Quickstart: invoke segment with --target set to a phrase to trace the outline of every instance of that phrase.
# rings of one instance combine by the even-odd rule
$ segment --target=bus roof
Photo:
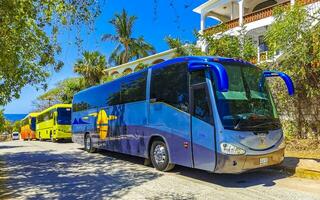
[[[22,121],[28,119],[30,117],[36,117],[41,113],[36,112],[32,112],[27,115],[22,119],[20,120]]]
[[[53,109],[60,108],[72,108],[72,104],[56,104],[44,110],[39,113],[38,114],[37,116],[47,112]]]
[[[97,85],[83,90],[75,94],[76,95],[80,94],[81,93],[86,92],[102,85],[108,84],[113,82],[120,81],[129,77],[143,72],[149,69],[149,68],[154,69],[162,68],[168,65],[174,64],[177,63],[195,61],[214,62],[224,62],[237,63],[250,65],[255,66],[249,62],[239,59],[222,57],[216,56],[185,56],[183,57],[179,57],[171,59],[165,61],[148,67],[144,69],[138,71],[116,79],[106,83]]]

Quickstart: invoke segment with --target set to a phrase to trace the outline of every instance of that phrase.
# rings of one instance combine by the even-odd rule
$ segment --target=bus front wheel
[[[90,152],[88,153],[92,153],[96,152],[96,148],[93,147],[92,138],[91,140],[90,134],[86,134],[84,140],[84,145],[85,151]]]
[[[151,161],[153,165],[157,170],[162,171],[169,171],[173,169],[175,165],[170,163],[169,162],[169,156],[166,144],[163,141],[157,140],[153,142],[151,147],[150,152]]]

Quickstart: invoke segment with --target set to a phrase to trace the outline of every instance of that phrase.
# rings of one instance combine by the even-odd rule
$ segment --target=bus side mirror
[[[263,77],[267,78],[270,77],[281,77],[285,83],[287,87],[288,93],[291,96],[293,96],[294,92],[294,85],[292,79],[286,74],[282,72],[276,71],[263,71]],[[260,83],[260,84],[264,84],[262,83],[264,82]],[[262,85],[259,86],[262,87]]]
[[[228,77],[227,73],[225,69],[222,64],[214,62],[195,61],[191,61],[188,65],[188,69],[190,72],[195,71],[207,69],[209,69],[213,71],[215,75],[217,80],[218,90],[221,92],[227,92],[229,88]]]

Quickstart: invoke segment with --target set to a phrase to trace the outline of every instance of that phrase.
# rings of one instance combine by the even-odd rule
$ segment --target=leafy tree
[[[12,124],[13,130],[14,131],[20,132],[21,130],[21,122],[20,121],[16,121]]]
[[[42,95],[37,98],[33,103],[33,108],[34,106],[35,110],[40,111],[58,103],[63,103],[68,104],[72,103],[73,95],[82,90],[85,88],[84,78],[80,78],[76,77],[78,78],[69,78],[62,81],[57,84],[56,87],[48,91]]]
[[[107,65],[105,56],[101,54],[97,51],[91,52],[86,51],[81,55],[83,55],[83,59],[78,59],[74,66],[74,72],[78,73],[80,75],[84,78],[86,86],[91,86],[99,84],[101,80],[104,75],[104,69],[105,71]]]
[[[201,52],[200,47],[196,44],[188,44],[184,45],[180,39],[176,38],[166,37],[165,39],[171,49],[176,49],[175,53],[175,57],[182,56],[188,56],[192,55],[197,56],[201,55],[206,56],[218,56],[236,58],[240,58],[252,62],[256,62],[256,58],[257,54],[256,49],[254,45],[251,41],[249,37],[245,35],[245,30],[242,29],[237,36],[233,36],[220,34],[213,36],[211,32],[206,33],[202,35],[196,34],[199,40],[205,40],[207,43],[207,52]]]
[[[229,35],[221,33],[214,36],[209,32],[202,35],[198,35],[198,37],[202,40],[206,41],[208,45],[208,55],[212,55],[225,57],[238,58],[256,63],[257,51],[249,36],[246,35],[246,31],[244,27],[241,27],[241,28],[237,35]]]
[[[93,18],[99,14],[99,6],[96,0],[78,0],[76,1],[70,0],[1,0],[0,5],[0,95],[0,105],[5,105],[14,98],[18,98],[21,90],[25,85],[41,85],[45,87],[44,81],[49,76],[48,67],[52,67],[57,71],[63,66],[63,62],[59,61],[56,56],[61,52],[61,48],[58,42],[57,37],[61,29],[70,28],[73,26],[79,27],[83,22],[90,24]]]
[[[9,134],[12,134],[13,130],[13,127],[11,122],[6,120],[5,119],[4,127],[4,131]]]
[[[194,44],[183,44],[183,42],[178,38],[173,38],[169,36],[165,38],[165,40],[167,43],[170,49],[175,49],[175,52],[174,57],[187,56],[194,55],[205,55],[205,53],[200,51],[202,50]]]
[[[287,129],[295,136],[301,138],[305,138],[309,135],[313,137],[319,135],[320,125],[320,106],[319,102],[320,94],[320,85],[319,81],[320,73],[320,24],[315,22],[319,21],[320,13],[318,9],[313,15],[300,5],[297,5],[291,8],[287,7],[278,8],[274,13],[275,21],[268,29],[266,36],[266,41],[271,51],[276,52],[281,52],[280,56],[274,64],[273,68],[284,72],[290,75],[293,79],[295,85],[296,93],[293,98],[287,98],[287,95],[283,93],[283,85],[279,85],[278,83],[274,83],[273,88],[280,112],[288,119],[286,123]]]
[[[3,110],[0,110],[0,134],[4,131],[5,125],[4,127],[5,124],[5,120],[6,122],[4,115]]]
[[[134,16],[129,16],[124,8],[121,14],[117,13],[111,21],[109,21],[114,27],[116,31],[116,34],[104,34],[102,38],[103,41],[108,41],[117,42],[118,44],[115,49],[110,56],[109,61],[115,65],[119,65],[128,62],[134,58],[138,59],[139,58],[147,56],[151,54],[155,53],[154,47],[150,44],[146,42],[142,36],[135,38],[132,37],[134,23],[138,17]]]

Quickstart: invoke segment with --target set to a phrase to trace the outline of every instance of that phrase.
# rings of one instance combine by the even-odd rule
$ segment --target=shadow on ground
[[[280,170],[268,168],[251,171],[240,174],[216,174],[200,170],[195,169],[191,169],[178,166],[174,171],[174,172],[183,176],[207,182],[208,183],[217,184],[224,187],[235,188],[245,188],[258,185],[261,185],[265,187],[268,187],[276,185],[276,180],[282,179],[288,177],[290,175]]]
[[[147,168],[138,169],[134,163],[134,157],[129,158],[133,162],[127,162],[100,154],[94,155],[83,152],[75,152],[68,154],[58,154],[48,151],[40,152],[23,152],[10,154],[5,157],[6,162],[5,173],[10,175],[6,182],[6,192],[1,191],[0,198],[9,198],[14,199],[22,195],[28,199],[45,199],[49,198],[60,199],[100,199],[112,197],[115,198],[119,197],[125,193],[131,188],[142,184],[149,181],[157,178],[163,174],[151,171]]]
[[[5,156],[6,166],[2,168],[1,173],[10,175],[6,181],[1,183],[5,184],[7,190],[0,190],[0,199],[9,197],[13,199],[22,195],[27,199],[91,199],[120,198],[127,193],[130,189],[163,176],[164,174],[155,171],[150,167],[144,167],[143,164],[144,159],[132,156],[106,151],[100,151],[99,153],[91,154],[81,151],[77,151],[58,153],[55,151],[42,151],[40,152],[16,152]],[[269,187],[276,184],[276,180],[288,177],[289,175],[278,170],[266,169],[262,169],[241,174],[215,174],[204,171],[177,166],[173,171],[165,174],[166,175],[177,175],[183,178],[187,178],[191,181],[202,181],[211,184],[216,184],[224,187],[235,188],[245,188],[258,185]],[[174,193],[168,193],[163,196],[172,199],[184,199],[184,197]]]
[[[23,147],[21,146],[12,146],[0,145],[0,150],[3,149],[9,149]]]
[[[181,166],[176,166],[173,171],[167,173],[170,173],[179,175],[201,181],[204,181],[208,183],[216,184],[220,185],[224,187],[237,188],[242,188],[249,187],[257,185],[262,185],[266,187],[272,186],[276,184],[274,180],[282,179],[291,176],[291,175],[282,171],[277,168],[271,167],[273,168],[264,168],[251,171],[240,174],[216,174],[201,170],[189,168]],[[100,149],[99,154],[117,159],[128,161],[137,164],[143,165],[144,159],[136,157],[118,153],[106,151],[101,151]]]

